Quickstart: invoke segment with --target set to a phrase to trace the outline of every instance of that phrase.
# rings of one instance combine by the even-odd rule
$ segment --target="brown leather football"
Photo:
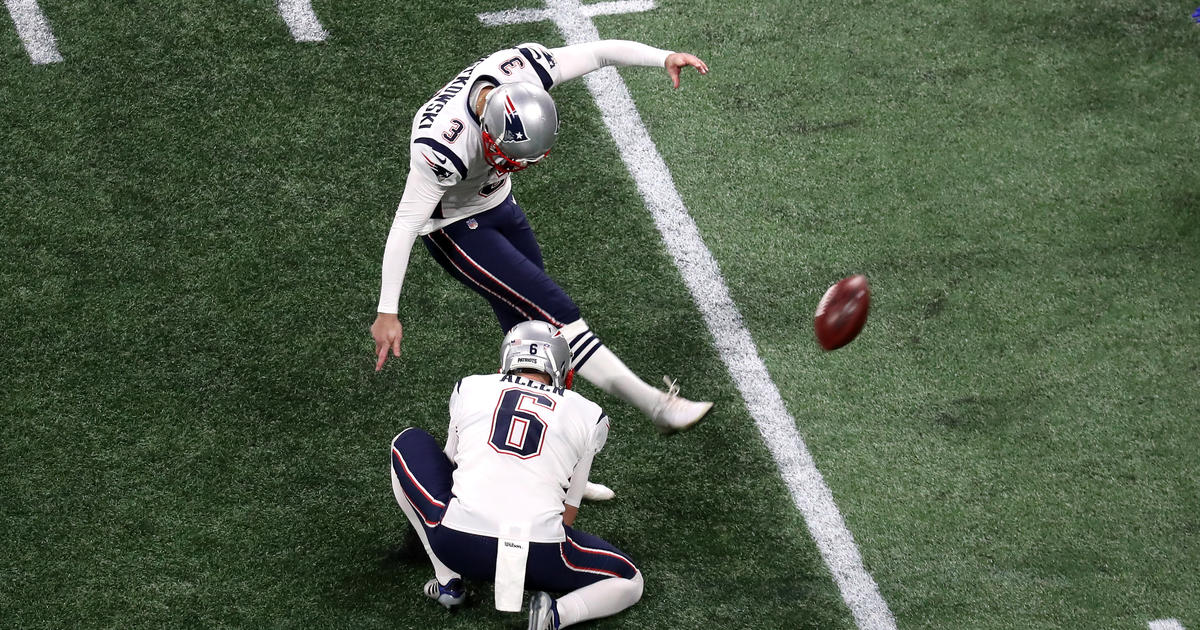
[[[814,332],[819,343],[826,351],[837,349],[849,343],[860,333],[866,322],[870,304],[870,290],[866,277],[860,273],[841,280],[830,287],[819,302],[814,319]]]

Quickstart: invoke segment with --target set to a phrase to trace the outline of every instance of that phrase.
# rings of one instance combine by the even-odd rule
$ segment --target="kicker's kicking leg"
[[[577,374],[606,392],[632,404],[644,413],[661,431],[668,432],[686,429],[700,420],[712,407],[712,402],[694,402],[678,396],[678,387],[667,378],[668,390],[664,392],[645,383],[624,364],[590,329],[584,319],[578,319],[562,327],[562,332],[566,336],[572,351],[572,365]]]

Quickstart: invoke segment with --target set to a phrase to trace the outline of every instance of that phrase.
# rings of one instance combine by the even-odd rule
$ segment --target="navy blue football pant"
[[[528,220],[513,196],[509,195],[505,201],[495,208],[449,225],[421,238],[436,261],[456,279],[486,299],[493,308],[502,330],[506,332],[518,323],[533,319],[546,321],[559,328],[581,318],[578,307],[545,271],[541,251]]]
[[[452,495],[452,465],[432,436],[420,429],[408,428],[395,437],[390,448],[392,473],[419,517],[435,555],[447,567],[469,579],[490,581],[494,578],[497,550],[497,538],[461,532],[441,525],[441,521]],[[560,543],[531,543],[527,560],[525,581],[526,589],[556,592],[569,592],[611,577],[635,578],[638,570],[629,556],[602,539],[564,525],[566,540]]]

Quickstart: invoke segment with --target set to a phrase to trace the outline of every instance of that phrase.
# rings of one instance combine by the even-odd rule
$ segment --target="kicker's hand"
[[[376,371],[380,371],[388,357],[389,350],[393,356],[399,357],[403,333],[402,326],[396,314],[388,313],[378,313],[376,319],[371,328],[371,332],[376,344],[375,352],[377,356]]]
[[[676,52],[669,55],[666,59],[664,66],[675,88],[680,87],[680,75],[682,68],[689,66],[696,68],[699,73],[703,75],[708,73],[708,67],[703,61],[694,55],[687,53],[682,53]]]

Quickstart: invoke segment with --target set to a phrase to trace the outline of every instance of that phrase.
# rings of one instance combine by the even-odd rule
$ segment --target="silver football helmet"
[[[558,118],[555,104],[549,93],[540,86],[525,81],[499,85],[487,94],[481,120],[481,126],[485,158],[490,165],[503,172],[516,172],[539,160],[547,155],[555,142],[558,132]]]
[[[568,342],[559,329],[546,322],[531,320],[516,325],[505,335],[501,348],[501,373],[507,374],[517,370],[532,370],[541,372],[550,376],[552,385],[556,387],[570,388],[573,375],[570,370],[571,354]]]

